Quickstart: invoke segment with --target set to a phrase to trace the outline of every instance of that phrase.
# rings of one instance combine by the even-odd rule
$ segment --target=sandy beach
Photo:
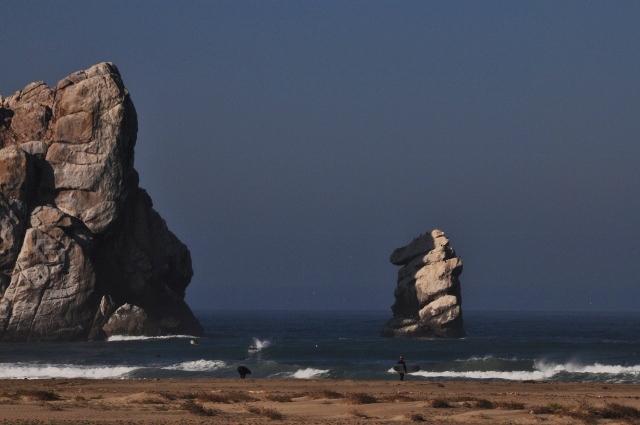
[[[179,424],[221,423],[226,424],[262,423],[349,424],[389,423],[506,424],[524,424],[639,423],[640,386],[624,384],[513,382],[412,381],[410,377],[404,381],[301,380],[285,379],[110,380],[55,379],[39,380],[2,380],[0,394],[0,424]]]

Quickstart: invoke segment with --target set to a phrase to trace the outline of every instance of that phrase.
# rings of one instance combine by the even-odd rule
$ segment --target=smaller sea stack
[[[394,265],[402,266],[398,272],[397,286],[394,293],[396,302],[391,306],[394,316],[387,323],[380,334],[384,337],[427,338],[431,337],[454,338],[466,337],[463,326],[460,283],[458,278],[462,271],[462,261],[450,246],[449,240],[442,231],[436,229],[417,238],[407,245],[393,251],[390,260]]]

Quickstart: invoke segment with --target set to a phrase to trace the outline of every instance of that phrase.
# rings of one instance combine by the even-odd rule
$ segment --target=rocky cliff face
[[[392,308],[394,315],[384,327],[381,336],[388,337],[464,337],[461,304],[460,285],[458,277],[462,271],[462,260],[457,257],[444,233],[438,230],[434,230],[415,239],[409,244],[394,251],[389,261],[402,267],[398,272],[398,278],[395,293],[395,302]]]
[[[138,175],[134,168],[134,150],[137,134],[137,115],[128,91],[124,86],[117,68],[112,63],[101,63],[85,71],[79,71],[62,80],[52,90],[43,82],[33,83],[6,99],[0,98],[0,339],[8,341],[71,340],[98,339],[116,333],[145,335],[182,334],[201,335],[202,328],[182,298],[193,274],[189,250],[168,230],[165,221],[153,210],[150,196],[138,186]]]

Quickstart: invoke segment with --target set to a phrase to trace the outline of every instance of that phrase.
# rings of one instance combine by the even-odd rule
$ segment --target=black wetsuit
[[[402,365],[404,369],[404,371],[406,374],[406,365],[403,359],[400,359],[397,364]],[[400,380],[403,380],[404,374],[404,373],[400,372],[399,371],[400,376]]]
[[[237,370],[240,375],[240,377],[244,379],[247,374],[251,374],[251,372],[247,367],[243,366],[239,366],[237,369]]]

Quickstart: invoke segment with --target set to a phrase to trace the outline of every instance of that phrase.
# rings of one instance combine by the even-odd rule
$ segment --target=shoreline
[[[76,423],[91,424],[151,424],[206,423],[237,424],[270,422],[315,424],[414,423],[487,424],[499,423],[536,424],[543,422],[569,424],[583,424],[588,413],[598,423],[627,423],[620,419],[616,422],[597,416],[611,406],[624,406],[631,414],[640,413],[640,384],[618,384],[528,381],[412,381],[410,377],[402,381],[365,381],[318,379],[305,380],[299,379],[238,378],[160,379],[123,380],[113,379],[0,379],[0,424],[29,424],[33,423],[56,424]]]

